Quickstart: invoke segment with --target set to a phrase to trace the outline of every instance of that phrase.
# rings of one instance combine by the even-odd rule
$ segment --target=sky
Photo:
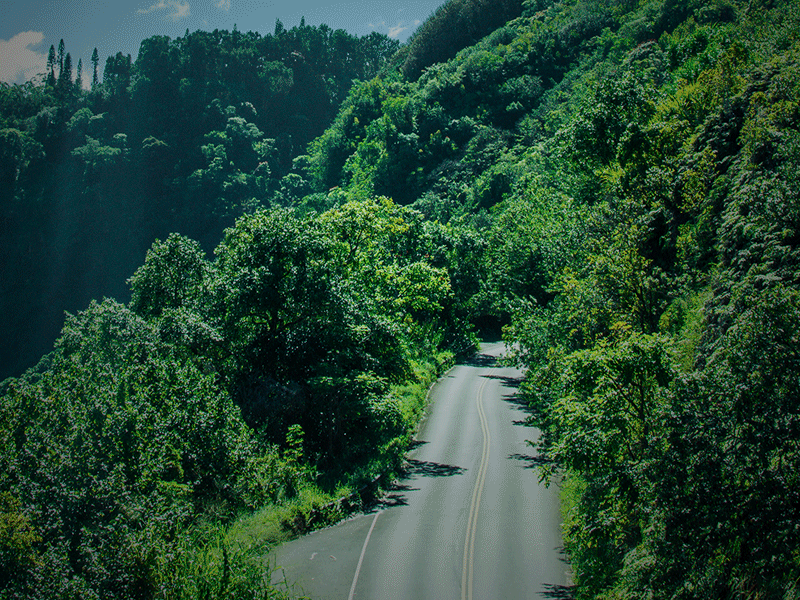
[[[94,48],[98,48],[101,74],[106,57],[121,52],[136,59],[141,41],[154,35],[166,35],[172,38],[183,36],[187,31],[223,29],[232,30],[235,24],[241,32],[256,31],[262,34],[273,33],[276,20],[280,20],[287,29],[297,25],[304,16],[307,25],[325,24],[334,29],[343,29],[352,34],[362,36],[376,30],[402,42],[445,0],[144,0],[0,0],[0,82],[22,83],[45,71],[48,51],[51,45],[57,49],[62,38],[75,66],[82,60],[84,84],[90,82],[91,56]]]

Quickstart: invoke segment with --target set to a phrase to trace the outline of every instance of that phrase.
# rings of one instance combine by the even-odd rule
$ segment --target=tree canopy
[[[198,240],[209,253],[220,240],[221,231],[243,213],[281,203],[282,178],[292,174],[294,158],[329,124],[354,80],[373,78],[386,63],[399,44],[376,33],[361,38],[323,26],[295,27],[276,36],[234,31],[197,31],[176,39],[157,35],[142,42],[137,56],[111,55],[102,67],[96,51],[92,54],[93,76],[90,92],[74,84],[70,54],[62,41],[49,59],[47,80],[0,87],[0,156],[2,160],[0,199],[4,211],[2,286],[14,286],[3,294],[0,330],[9,341],[0,355],[0,377],[19,374],[49,348],[63,320],[63,310],[79,311],[92,299],[107,295],[126,300],[125,281],[154,239],[178,232]]]
[[[256,509],[302,501],[312,490],[333,492],[398,465],[424,406],[424,387],[453,356],[473,349],[480,335],[503,335],[511,357],[526,373],[520,393],[538,430],[539,478],[562,487],[565,545],[579,598],[793,598],[798,594],[800,305],[800,132],[800,7],[787,0],[646,1],[579,0],[488,3],[450,0],[402,47],[377,33],[362,39],[325,28],[275,26],[274,34],[200,31],[175,40],[156,36],[142,43],[138,58],[113,55],[90,93],[59,82],[69,54],[52,48],[45,80],[0,88],[0,200],[3,204],[3,296],[11,332],[61,325],[56,344],[37,366],[0,385],[0,576],[2,593],[32,597],[251,597],[265,579],[252,560],[264,549],[234,551],[227,528]],[[70,311],[65,322],[41,312],[45,302]],[[307,527],[295,503],[284,527]],[[75,290],[76,308],[60,299]],[[128,280],[121,292],[107,282]]]

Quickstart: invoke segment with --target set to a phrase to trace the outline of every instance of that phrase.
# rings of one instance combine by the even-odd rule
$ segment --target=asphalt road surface
[[[281,546],[275,553],[280,572],[309,598],[321,600],[378,600],[385,599],[488,600],[568,597],[568,569],[561,546],[558,488],[554,483],[549,489],[538,483],[535,452],[525,441],[537,437],[538,431],[521,424],[527,413],[514,397],[521,373],[516,369],[498,366],[495,359],[503,352],[503,344],[485,344],[475,358],[452,369],[431,391],[429,410],[409,458],[410,472],[373,510]]]

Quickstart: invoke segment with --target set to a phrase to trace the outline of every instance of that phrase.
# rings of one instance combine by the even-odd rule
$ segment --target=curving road
[[[560,522],[557,485],[546,488],[538,483],[535,452],[524,442],[539,433],[520,424],[527,414],[514,398],[521,373],[516,369],[498,366],[496,360],[503,350],[503,344],[488,344],[471,360],[452,369],[431,391],[431,406],[419,432],[417,445],[409,456],[410,472],[373,511],[288,543],[276,550],[277,564],[288,581],[295,581],[307,597],[322,600],[437,599],[478,600],[568,597],[568,568],[561,551]]]

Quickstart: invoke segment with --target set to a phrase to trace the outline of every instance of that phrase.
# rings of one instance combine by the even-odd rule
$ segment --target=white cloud
[[[230,11],[231,5],[231,0],[219,0],[216,4],[217,8],[219,8],[227,12]]]
[[[169,10],[168,18],[175,21],[188,17],[190,14],[190,6],[188,0],[158,0],[160,1],[146,9],[139,9],[137,14],[147,14],[158,11],[165,10]]]
[[[46,72],[47,60],[47,54],[38,52],[30,48],[40,45],[44,39],[43,32],[26,31],[16,35],[9,40],[0,40],[0,56],[2,60],[0,64],[0,80],[9,83],[18,83],[29,80],[38,74]]]
[[[403,32],[410,28],[401,23],[389,28],[388,37],[393,39],[397,39]]]
[[[385,21],[367,23],[370,30],[385,32],[387,36],[393,39],[399,39],[402,37],[407,37],[411,29],[418,27],[423,22],[417,18],[411,25],[404,21],[399,21],[396,25],[392,26],[388,25]]]

